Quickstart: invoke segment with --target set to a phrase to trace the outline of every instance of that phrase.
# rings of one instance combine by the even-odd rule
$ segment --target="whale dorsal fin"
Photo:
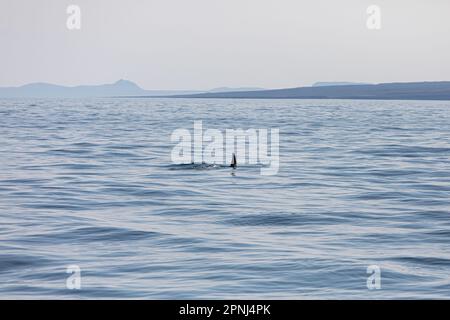
[[[237,167],[237,162],[235,153],[233,153],[232,158],[231,164],[230,167],[235,168]]]

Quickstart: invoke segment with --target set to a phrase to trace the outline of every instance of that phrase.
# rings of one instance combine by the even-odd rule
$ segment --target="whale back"
[[[232,158],[231,165],[229,165],[233,168],[236,168],[237,166],[237,162],[235,153],[233,153]]]

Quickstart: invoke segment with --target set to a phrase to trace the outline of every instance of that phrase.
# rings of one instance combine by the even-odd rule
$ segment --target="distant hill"
[[[181,90],[177,91],[165,90],[145,90],[143,89],[133,82],[126,80],[120,80],[111,84],[96,85],[64,86],[46,83],[33,83],[18,87],[0,87],[0,97],[33,97],[37,98],[52,97],[64,98],[65,97],[100,97],[123,96],[153,96],[179,94],[186,94],[201,93],[206,91],[195,91]]]
[[[393,100],[450,100],[450,81],[444,82],[426,82],[404,83],[388,83],[364,85],[349,85],[327,86],[305,87],[257,91],[235,92],[209,93],[177,96],[174,97],[193,98],[235,98],[258,99],[358,99]]]
[[[332,86],[336,86],[351,85],[368,85],[371,83],[365,83],[347,82],[317,82],[312,85],[314,87]]]
[[[33,98],[44,98],[48,97],[65,98],[94,97],[164,97],[187,98],[236,98],[259,99],[383,99],[390,100],[394,99],[403,100],[450,100],[450,81],[446,82],[387,83],[377,84],[341,83],[317,83],[311,87],[304,87],[268,90],[260,88],[232,88],[224,87],[201,91],[177,90],[147,90],[143,89],[133,82],[126,80],[120,80],[111,84],[96,85],[64,86],[46,83],[33,83],[18,87],[0,87],[0,98],[22,97]]]
[[[143,89],[133,82],[122,79],[112,84],[92,85],[68,86],[64,86],[47,83],[33,83],[17,87],[0,87],[0,98],[12,98],[16,97],[37,98],[45,98],[49,97],[64,98],[97,97],[127,97],[125,96],[139,97],[143,96],[148,97],[175,95],[196,94],[212,92],[247,91],[257,90],[257,88],[228,88],[226,87],[200,91],[186,90],[147,90]]]
[[[218,92],[235,92],[248,91],[252,91],[265,90],[264,88],[252,87],[241,87],[237,88],[223,87],[218,87],[220,88],[215,88],[208,91],[209,92],[213,93]]]

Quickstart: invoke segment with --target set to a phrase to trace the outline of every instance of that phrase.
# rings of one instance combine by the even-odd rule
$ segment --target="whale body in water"
[[[232,158],[231,164],[230,167],[235,168],[237,167],[237,162],[235,153],[233,153]]]

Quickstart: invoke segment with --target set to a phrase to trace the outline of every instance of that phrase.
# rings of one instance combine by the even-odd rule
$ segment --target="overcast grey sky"
[[[310,84],[317,81],[353,81],[376,82],[439,80],[450,80],[450,0],[308,0],[45,0],[0,0],[0,86],[14,86],[32,82],[48,82],[68,85],[110,83],[122,78],[134,81],[146,89],[206,89],[221,86],[256,86],[269,88],[292,87]],[[66,7],[72,3],[81,7],[81,30],[69,31],[66,26]],[[381,30],[369,30],[366,25],[367,16],[366,9],[371,3],[381,7]]]

